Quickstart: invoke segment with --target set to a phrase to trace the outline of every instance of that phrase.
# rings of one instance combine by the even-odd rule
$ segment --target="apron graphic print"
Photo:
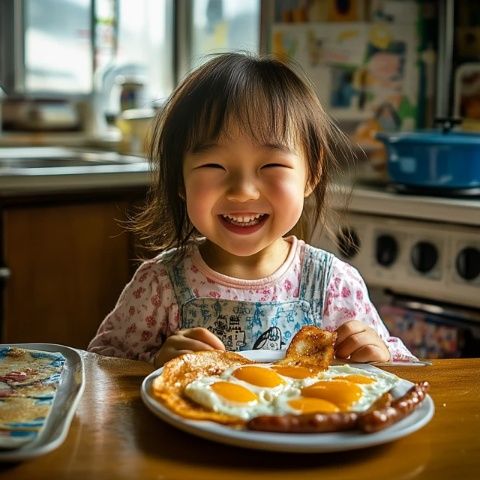
[[[285,302],[240,302],[232,300],[221,300],[201,297],[192,299],[182,306],[182,328],[192,328],[200,325],[208,329],[222,340],[227,350],[240,350],[263,349],[276,350],[285,348],[294,334],[304,325],[310,325],[315,323],[308,302],[299,299]]]
[[[253,302],[203,297],[196,297],[186,281],[182,265],[172,265],[167,256],[164,262],[170,277],[181,313],[181,329],[203,326],[220,338],[227,350],[236,351],[257,349],[274,350],[284,349],[298,330],[305,325],[321,325],[325,290],[330,278],[331,272],[332,254],[306,245],[301,277],[299,298],[278,302]]]

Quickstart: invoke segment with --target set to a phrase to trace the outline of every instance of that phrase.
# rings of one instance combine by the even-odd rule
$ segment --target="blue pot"
[[[440,189],[468,189],[480,187],[480,134],[462,133],[451,131],[425,131],[423,132],[378,133],[376,137],[386,144],[388,156],[387,164],[389,176],[392,182],[409,187]]]

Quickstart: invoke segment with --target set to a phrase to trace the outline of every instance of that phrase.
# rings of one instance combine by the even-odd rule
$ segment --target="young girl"
[[[365,284],[357,271],[331,254],[308,245],[294,236],[286,236],[299,222],[306,198],[311,196],[315,207],[311,225],[325,220],[325,194],[331,168],[336,162],[332,151],[344,142],[344,138],[327,117],[311,88],[285,64],[273,59],[261,59],[237,53],[228,53],[214,58],[191,74],[175,91],[157,121],[152,135],[150,156],[155,166],[156,178],[147,207],[138,218],[138,229],[144,233],[143,239],[161,254],[142,264],[122,293],[113,311],[106,317],[88,348],[91,352],[150,361],[159,366],[184,352],[206,350],[284,349],[302,325],[313,324],[338,333],[335,348],[337,358],[361,362],[414,358],[399,339],[390,337],[369,298]]]

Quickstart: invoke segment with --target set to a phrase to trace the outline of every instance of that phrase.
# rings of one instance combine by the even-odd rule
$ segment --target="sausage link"
[[[326,414],[322,413],[302,414],[298,415],[292,414],[288,414],[280,416],[272,416],[264,415],[253,418],[247,422],[246,427],[251,430],[262,431],[290,433],[317,433],[334,432],[355,429],[359,414],[352,412],[347,413],[339,412],[337,413],[330,413]]]
[[[359,428],[365,432],[370,433],[381,430],[399,421],[408,415],[424,400],[429,389],[429,383],[425,381],[416,384],[412,387],[402,396],[392,401],[391,405],[380,409],[376,409],[359,416],[357,424]]]
[[[359,413],[351,412],[338,412],[335,413],[289,414],[281,416],[259,416],[251,419],[247,424],[247,428],[251,430],[290,433],[319,433],[334,432],[350,430],[357,428],[357,421],[360,415]],[[390,393],[385,393],[371,406],[370,410],[385,408],[391,404],[392,398]]]
[[[422,382],[415,385],[399,398],[393,401],[390,393],[383,394],[365,413],[345,412],[301,414],[290,414],[274,416],[263,415],[253,418],[247,422],[246,428],[250,430],[286,433],[317,433],[336,432],[357,429],[357,428],[369,433],[377,431],[387,427],[405,417],[423,401],[429,388],[428,382]]]

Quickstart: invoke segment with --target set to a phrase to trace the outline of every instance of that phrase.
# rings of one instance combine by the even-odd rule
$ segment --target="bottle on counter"
[[[120,109],[122,112],[126,110],[145,108],[146,97],[145,90],[145,82],[143,78],[139,76],[118,76],[117,82],[120,87]]]

